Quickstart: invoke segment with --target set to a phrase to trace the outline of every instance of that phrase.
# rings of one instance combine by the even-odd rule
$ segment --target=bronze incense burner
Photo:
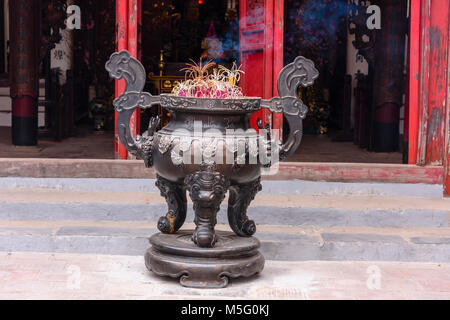
[[[168,212],[158,220],[158,228],[161,232],[150,237],[151,248],[144,254],[147,268],[157,274],[179,278],[182,285],[189,287],[226,287],[230,278],[250,276],[261,272],[264,266],[264,257],[257,251],[261,243],[252,236],[256,230],[255,222],[246,217],[247,208],[261,187],[260,180],[262,167],[269,168],[294,152],[300,143],[302,136],[302,122],[308,109],[297,96],[297,86],[310,86],[319,75],[312,61],[299,56],[281,71],[278,78],[278,89],[280,96],[267,100],[255,97],[246,97],[234,99],[191,98],[165,94],[155,96],[143,91],[146,75],[144,67],[126,51],[113,54],[105,66],[112,78],[126,80],[126,90],[113,102],[118,115],[117,125],[120,140],[129,152],[144,161],[147,167],[154,167],[157,174],[156,184],[168,205]],[[159,117],[152,118],[148,130],[144,135],[133,138],[129,129],[130,118],[137,108],[149,108],[158,104],[172,113],[169,124],[157,132]],[[274,113],[283,113],[289,124],[290,132],[288,139],[283,145],[276,139],[267,124],[258,121],[258,132],[249,126],[249,116],[264,107]],[[215,232],[216,215],[228,191],[228,221],[233,232]],[[186,218],[187,204],[186,191],[192,200],[195,214],[195,230],[180,230]]]

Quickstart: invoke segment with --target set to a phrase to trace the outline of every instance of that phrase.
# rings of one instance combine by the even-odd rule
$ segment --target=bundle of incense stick
[[[209,73],[209,69],[215,64],[210,61],[203,65],[201,60],[199,65],[191,60],[192,63],[186,68],[182,69],[186,75],[185,81],[178,83],[173,89],[172,94],[184,97],[210,98],[225,99],[234,99],[243,97],[242,91],[237,85],[243,72],[234,62],[231,70],[221,65],[217,68],[214,68],[213,72]]]

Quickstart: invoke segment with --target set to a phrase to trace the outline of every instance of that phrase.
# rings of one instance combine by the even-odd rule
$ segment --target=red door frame
[[[274,60],[273,73],[273,88],[272,92],[274,96],[278,96],[277,81],[278,75],[284,66],[284,57],[283,53],[284,49],[284,0],[274,0],[274,44],[273,42],[274,53],[273,62]],[[283,115],[274,113],[272,117],[273,121],[272,125],[274,129],[280,129],[279,134],[281,139],[282,134],[283,120]]]
[[[140,28],[142,16],[141,17],[142,0],[116,0],[116,39],[117,51],[128,50],[132,56],[140,58]],[[129,156],[127,151],[123,145],[119,142],[117,127],[117,111],[115,115],[115,159],[128,159]],[[134,137],[139,133],[140,114],[137,110],[130,120],[130,128],[131,132]],[[116,81],[115,97],[117,97],[124,92],[125,86],[125,80]]]
[[[409,109],[408,107],[409,119],[409,147],[408,160],[409,164],[417,164],[417,141],[418,137],[420,96],[419,94],[420,90],[420,82],[419,80],[420,70],[420,15],[421,9],[420,2],[412,0],[410,10],[410,26],[409,49],[409,58],[408,101]]]
[[[136,58],[139,60],[141,59],[140,52],[141,43],[139,37],[141,33],[139,31],[141,24],[141,17],[142,0],[128,0],[128,50],[131,56]],[[137,109],[133,115],[130,120],[130,130],[133,137],[136,138],[136,136],[140,131],[140,109]]]
[[[117,51],[121,51],[128,48],[128,25],[127,21],[128,13],[128,0],[116,0],[116,43]],[[117,127],[117,118],[118,114],[115,111],[115,134],[114,138],[115,152],[115,159],[127,159],[127,151],[121,143],[119,139]],[[117,98],[120,94],[124,92],[125,88],[125,82],[123,79],[115,82],[115,97]]]
[[[431,1],[427,0],[411,0],[410,35],[409,90],[409,163],[420,165],[439,165],[444,166],[444,195],[450,195],[450,94],[450,78],[449,74],[450,44],[449,38],[450,34],[450,0]]]

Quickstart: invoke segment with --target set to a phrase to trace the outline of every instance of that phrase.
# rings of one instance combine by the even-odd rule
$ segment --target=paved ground
[[[0,253],[0,299],[450,299],[450,264],[381,262],[325,262],[321,261],[301,262],[267,261],[263,273],[248,280],[236,280],[226,289],[203,290],[183,288],[175,280],[157,277],[146,270],[141,256],[122,256],[62,254],[12,253]]]
[[[82,127],[77,130],[77,135],[61,142],[55,142],[48,139],[40,140],[37,147],[19,147],[11,145],[10,128],[0,127],[0,157],[17,158],[61,158],[84,159],[114,159],[114,154],[113,133],[109,132],[99,133],[93,132],[88,128]],[[398,164],[402,163],[402,156],[400,152],[386,153],[382,153],[368,152],[367,150],[359,148],[351,142],[332,142],[330,138],[323,136],[319,137],[317,136],[305,135],[301,145],[297,152],[287,160],[293,162],[339,162],[362,163],[391,163]]]
[[[301,144],[296,153],[288,158],[287,161],[294,162],[328,162],[361,163],[391,163],[402,164],[402,156],[401,152],[383,153],[370,152],[365,149],[361,149],[352,142],[333,142],[330,137],[322,136],[317,136],[305,135],[302,140]]]
[[[49,138],[39,140],[37,146],[28,147],[24,146],[13,146],[11,143],[11,135],[10,128],[0,127],[0,158],[56,158],[79,159],[114,159],[114,137],[113,132],[93,132],[88,128],[82,127],[77,130],[75,136],[64,140],[60,142],[56,142]]]

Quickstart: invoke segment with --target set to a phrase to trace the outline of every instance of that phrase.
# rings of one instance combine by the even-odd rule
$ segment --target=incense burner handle
[[[289,123],[290,133],[285,143],[281,146],[279,154],[281,161],[295,152],[301,141],[303,133],[303,129],[302,120],[307,116],[308,108],[298,97],[297,90],[299,86],[307,87],[313,85],[314,81],[318,78],[319,74],[312,61],[299,55],[294,61],[283,68],[278,76],[277,87],[280,97],[275,97],[269,100],[261,100],[261,107],[265,108],[275,113],[283,113]]]
[[[145,69],[139,61],[131,56],[128,51],[124,50],[118,53],[113,53],[105,66],[111,78],[118,80],[125,79],[126,86],[124,93],[114,100],[113,105],[118,113],[117,122],[118,135],[121,142],[129,152],[139,158],[143,159],[147,167],[151,167],[153,164],[152,154],[153,136],[160,122],[160,117],[154,117],[150,119],[148,131],[142,135],[137,135],[135,140],[132,135],[130,129],[130,120],[136,109],[140,108],[144,109],[149,108],[160,103],[160,96],[153,96],[149,93],[142,91],[145,85],[146,77]]]

